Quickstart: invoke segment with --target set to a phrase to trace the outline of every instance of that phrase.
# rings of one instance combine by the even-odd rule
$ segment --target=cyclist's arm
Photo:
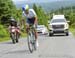
[[[35,19],[34,24],[38,25],[37,24],[37,16],[35,16]]]
[[[37,24],[37,17],[36,13],[32,8],[32,11],[34,15],[35,19],[34,24]]]

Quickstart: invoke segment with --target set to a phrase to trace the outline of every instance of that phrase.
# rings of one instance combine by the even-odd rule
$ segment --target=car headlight
[[[68,27],[68,24],[65,24],[65,29],[68,29],[69,25]]]
[[[42,32],[45,32],[45,29],[43,29]]]
[[[49,24],[49,29],[52,30],[53,29],[51,24],[50,26]]]

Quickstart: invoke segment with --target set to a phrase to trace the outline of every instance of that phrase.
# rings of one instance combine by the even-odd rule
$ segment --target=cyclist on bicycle
[[[20,26],[18,26],[18,24],[16,20],[12,17],[11,18],[9,22],[9,31],[11,34],[11,27],[13,26],[20,30]],[[19,30],[19,34],[20,36],[20,32]]]
[[[29,6],[27,5],[24,7],[22,7],[23,12],[22,16],[23,14],[23,20],[25,16],[26,20],[26,23],[25,21],[26,25],[26,30],[28,33],[28,29],[30,26],[29,25],[31,24],[36,27],[35,28],[36,30],[37,20],[37,16],[34,10],[33,9],[29,9]],[[35,29],[35,36],[36,40],[35,38],[36,42],[36,46],[38,47],[38,46],[37,33]]]

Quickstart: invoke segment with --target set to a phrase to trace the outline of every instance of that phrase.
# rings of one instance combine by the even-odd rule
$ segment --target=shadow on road
[[[55,36],[59,37],[60,36],[60,37],[63,36],[67,36],[65,35],[62,34],[62,35],[52,35]]]
[[[50,36],[47,34],[44,35],[40,34],[37,36],[49,37],[66,37],[66,35],[62,34],[55,34],[52,36]]]
[[[32,54],[28,51],[30,50],[18,50],[16,51],[11,51],[4,54]]]
[[[48,36],[51,37],[68,37],[66,35],[62,34],[55,34],[52,36]]]

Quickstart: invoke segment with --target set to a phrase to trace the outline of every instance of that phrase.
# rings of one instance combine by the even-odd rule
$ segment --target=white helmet
[[[12,16],[10,20],[11,21],[15,21],[15,20]]]

